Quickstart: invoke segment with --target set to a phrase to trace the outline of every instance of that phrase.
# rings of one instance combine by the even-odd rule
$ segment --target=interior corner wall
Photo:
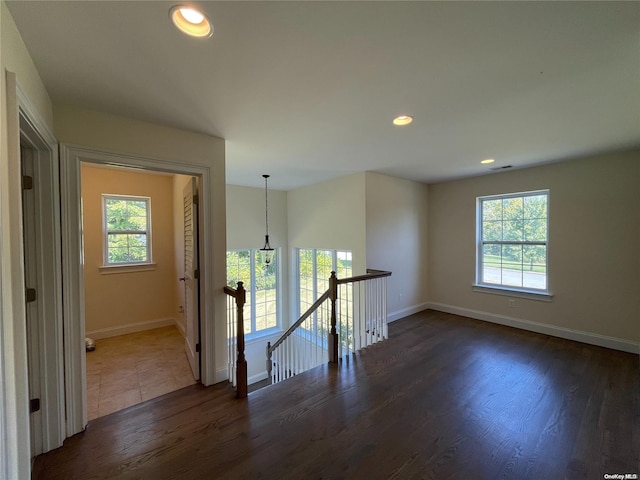
[[[103,338],[167,325],[174,324],[177,308],[175,289],[178,282],[175,267],[173,204],[173,176],[111,169],[98,168],[89,164],[82,164],[83,231],[84,241],[85,320],[87,336],[95,338]],[[120,271],[116,274],[103,268],[103,213],[102,194],[141,196],[150,198],[152,260],[155,265],[153,269],[142,271]]]
[[[53,130],[51,101],[13,19],[4,1],[0,1],[0,281],[1,289],[0,300],[0,429],[3,433],[0,442],[0,475],[9,478],[26,478],[30,477],[28,391],[28,378],[26,344],[25,313],[22,305],[24,278],[22,263],[21,197],[20,180],[19,126],[17,88],[21,90],[48,129]]]
[[[618,153],[606,154],[525,169],[430,185],[429,190],[429,300],[438,308],[509,324],[522,325],[534,330],[603,345],[639,352],[640,334],[638,323],[640,316],[640,257],[637,252],[640,241],[640,149]],[[549,236],[548,263],[549,287],[554,296],[550,303],[517,298],[511,308],[506,296],[474,292],[476,243],[476,197],[489,195],[529,191],[549,188]]]
[[[257,188],[227,185],[226,190],[227,218],[227,250],[260,248],[264,245],[265,227],[265,192],[263,188]],[[268,190],[268,210],[270,245],[279,250],[278,259],[281,276],[280,293],[281,319],[285,327],[289,325],[291,319],[289,313],[289,258],[287,216],[287,191]],[[267,378],[265,363],[266,342],[275,340],[280,335],[275,335],[246,340],[245,348],[245,354],[247,361],[249,382],[252,383]]]
[[[309,248],[349,250],[353,253],[353,274],[357,275],[365,273],[367,267],[366,240],[366,223],[365,172],[342,177],[289,191],[287,196],[289,237],[288,242],[291,249],[300,248]]]
[[[368,268],[391,271],[392,275],[388,280],[388,312],[389,320],[395,320],[419,311],[426,308],[427,298],[428,259],[427,255],[428,201],[428,185],[376,173],[368,172],[366,176],[366,263]]]

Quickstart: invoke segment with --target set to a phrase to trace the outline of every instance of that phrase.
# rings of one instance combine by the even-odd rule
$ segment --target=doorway
[[[197,269],[197,237],[198,216],[191,204],[197,191],[197,178],[165,172],[126,168],[81,161],[82,242],[84,249],[84,318],[85,334],[96,347],[86,351],[87,417],[88,421],[195,383],[200,378],[199,359],[196,350],[199,343],[198,288],[194,273]],[[186,203],[185,190],[190,192]]]
[[[85,333],[84,270],[85,262],[83,254],[80,175],[82,162],[114,167],[121,167],[197,177],[199,190],[198,195],[200,200],[198,214],[199,225],[198,238],[200,257],[200,272],[198,288],[201,323],[199,355],[202,359],[200,379],[205,386],[225,379],[226,369],[216,367],[216,329],[221,329],[214,321],[215,315],[224,316],[224,303],[219,299],[225,294],[210,288],[214,283],[214,271],[220,273],[214,267],[213,257],[222,253],[220,237],[212,227],[218,213],[214,206],[224,202],[223,190],[214,196],[212,190],[213,180],[211,167],[131,155],[84,147],[60,144],[60,188],[62,200],[62,233],[64,332],[65,345],[69,346],[65,351],[65,391],[67,437],[83,431],[87,423],[87,399]],[[221,351],[220,358],[227,352]],[[209,288],[212,292],[205,296]]]

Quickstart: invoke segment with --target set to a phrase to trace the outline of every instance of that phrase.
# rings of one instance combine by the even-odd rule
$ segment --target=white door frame
[[[202,384],[209,385],[216,382],[215,352],[215,330],[213,296],[207,293],[207,288],[213,284],[213,225],[211,214],[213,210],[211,168],[185,163],[72,145],[60,144],[60,166],[62,214],[63,277],[64,333],[64,365],[66,384],[67,437],[84,430],[87,423],[86,386],[84,300],[80,166],[84,162],[165,172],[199,177],[201,205],[199,209],[200,235],[200,283]]]
[[[61,281],[62,267],[61,256],[58,147],[55,138],[42,121],[18,85],[17,92],[19,108],[20,144],[31,151],[34,177],[35,229],[35,249],[37,269],[36,288],[39,307],[37,317],[38,341],[34,348],[40,352],[39,357],[40,384],[42,429],[38,434],[42,452],[32,452],[32,456],[57,448],[63,444],[65,419],[63,389],[64,380],[62,364],[62,304]]]
[[[35,286],[39,293],[42,313],[37,318],[40,375],[38,379],[41,395],[42,428],[38,430],[39,442],[45,451],[61,446],[64,439],[65,414],[63,397],[62,352],[61,266],[60,249],[58,173],[58,150],[55,138],[16,80],[15,73],[6,72],[7,132],[8,168],[1,173],[8,175],[0,184],[8,189],[2,193],[2,199],[7,201],[0,215],[3,231],[2,240],[8,241],[2,248],[2,291],[0,322],[0,358],[2,365],[0,373],[0,429],[3,433],[0,443],[0,477],[21,478],[29,472],[30,453],[28,398],[28,372],[26,351],[27,337],[24,287],[25,277],[24,271],[22,215],[22,186],[20,152],[21,143],[33,153],[38,180],[34,186],[37,231],[36,252],[39,269]]]

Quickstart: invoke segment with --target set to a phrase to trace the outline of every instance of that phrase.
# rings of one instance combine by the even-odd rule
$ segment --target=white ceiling
[[[293,2],[196,2],[214,23],[214,36],[207,40],[188,38],[173,27],[167,12],[177,1],[7,1],[8,5],[54,103],[67,103],[221,137],[227,140],[227,183],[261,187],[263,173],[271,173],[270,187],[286,190],[359,171],[375,171],[429,183],[490,172],[479,160],[489,157],[497,159],[493,167],[511,165],[515,168],[599,152],[640,146],[640,2]],[[415,116],[414,124],[401,128],[391,125],[392,117],[405,113]]]

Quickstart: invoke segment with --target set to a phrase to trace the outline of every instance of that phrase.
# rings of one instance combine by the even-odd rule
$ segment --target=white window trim
[[[256,292],[255,269],[256,261],[255,257],[259,249],[253,248],[227,249],[228,252],[250,251],[250,269],[252,278],[250,283],[251,289],[246,292],[251,297],[251,310],[249,314],[249,320],[251,324],[251,333],[245,333],[245,341],[253,341],[261,339],[265,337],[276,335],[283,332],[281,318],[282,314],[281,309],[282,302],[281,295],[281,263],[279,259],[280,252],[280,248],[276,246],[274,257],[276,261],[276,326],[256,331],[256,304],[255,300],[257,297]],[[247,318],[245,315],[245,323]],[[234,288],[237,286],[231,286]]]
[[[476,282],[471,285],[474,292],[508,296],[550,302],[552,301],[553,295],[550,290],[549,261],[549,223],[550,201],[550,193],[549,189],[538,190],[505,194],[492,195],[477,197],[476,202]],[[517,198],[529,196],[542,195],[543,193],[547,198],[547,207],[546,242],[506,242],[520,245],[539,244],[544,244],[546,247],[546,257],[545,261],[546,269],[546,289],[527,288],[489,283],[482,282],[483,263],[482,218],[482,202],[487,200]]]
[[[153,262],[152,251],[151,197],[113,194],[102,194],[102,213],[103,235],[103,263],[100,269],[102,274],[109,273],[121,273],[156,269]],[[147,260],[140,262],[124,262],[112,263],[108,262],[108,236],[110,232],[107,227],[106,202],[109,199],[116,199],[136,201],[145,201],[147,205],[147,228],[145,232],[147,239]],[[111,271],[111,268],[124,267],[124,269]],[[133,271],[131,267],[142,267]],[[130,231],[124,231],[121,233],[130,233]],[[151,268],[141,268],[148,265]]]

